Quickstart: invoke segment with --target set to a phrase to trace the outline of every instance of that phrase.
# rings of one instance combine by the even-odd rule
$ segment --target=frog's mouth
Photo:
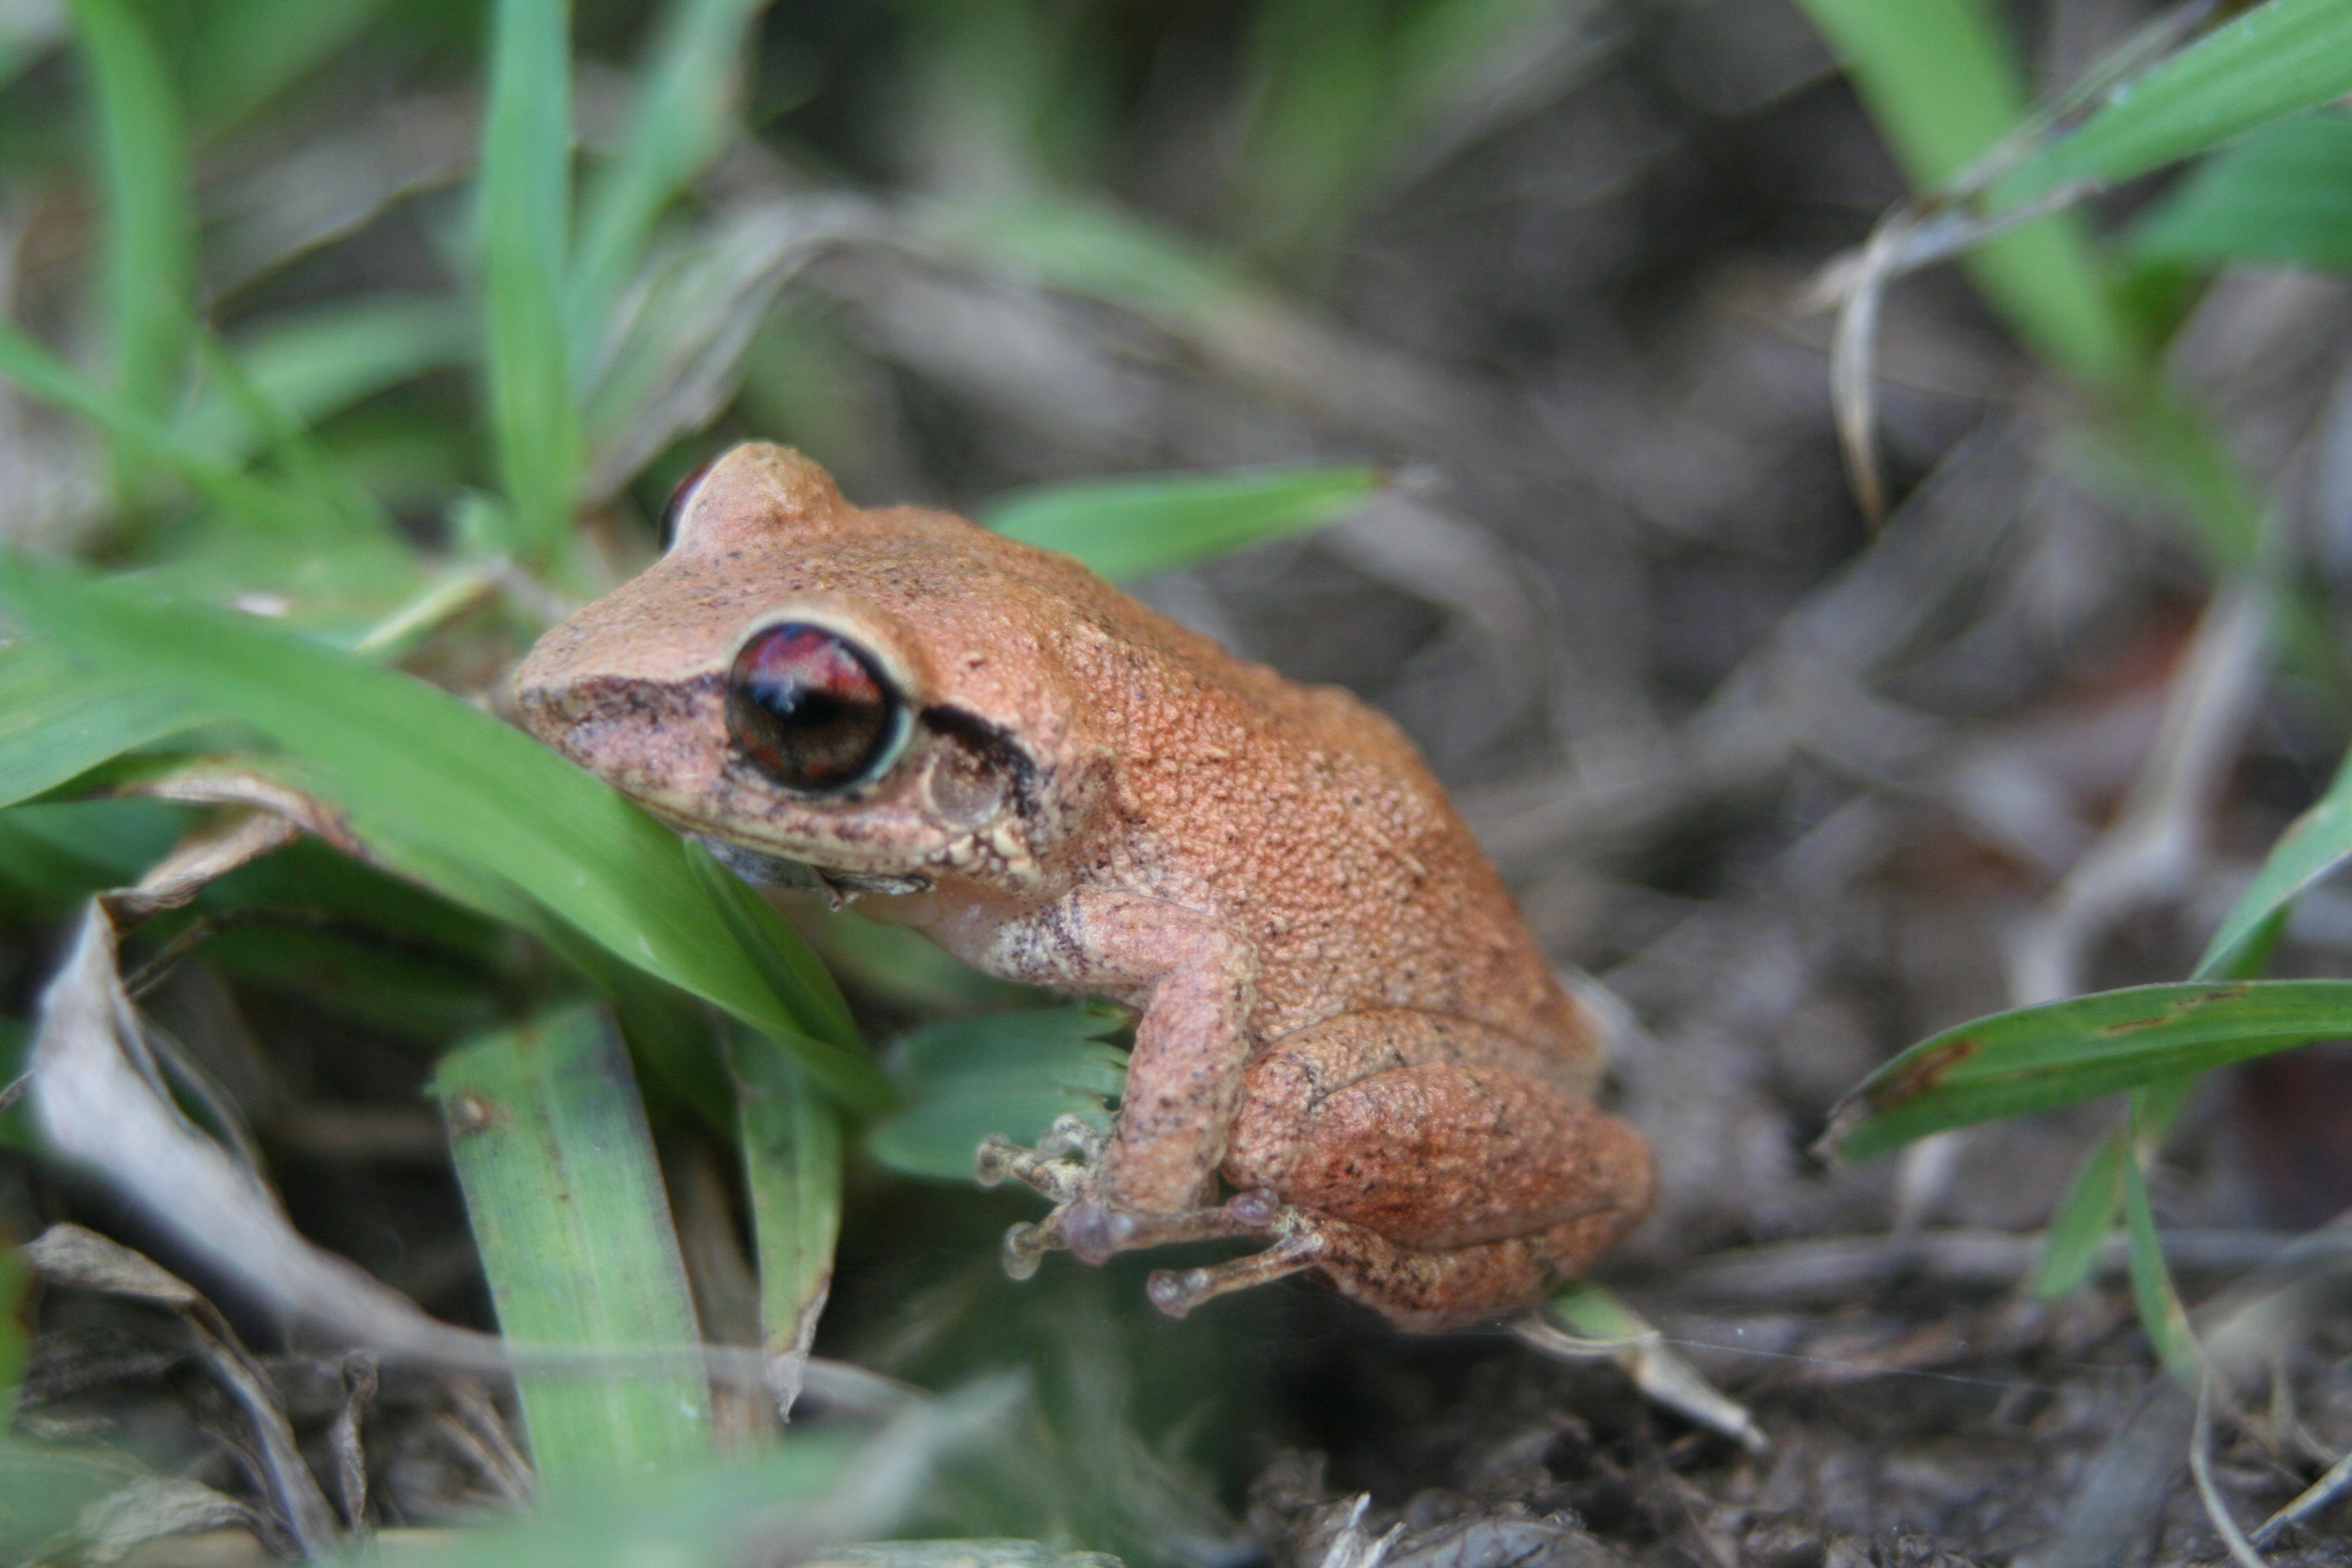
[[[781,887],[836,896],[854,893],[901,895],[928,891],[934,885],[931,878],[922,874],[879,874],[829,871],[806,862],[792,859],[731,842],[707,833],[688,830],[688,836],[701,843],[716,859],[748,883],[761,887]]]

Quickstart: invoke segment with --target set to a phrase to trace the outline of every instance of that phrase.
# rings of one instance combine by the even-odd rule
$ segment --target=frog
[[[1391,719],[1341,689],[1297,683],[1153,611],[1075,562],[936,509],[852,506],[821,466],[784,446],[739,444],[679,487],[667,549],[647,570],[547,630],[515,672],[517,710],[529,731],[785,900],[811,889],[919,931],[984,973],[1120,1003],[1135,1015],[1127,1078],[1108,1132],[1067,1118],[1027,1148],[994,1137],[975,1156],[982,1182],[1020,1181],[1051,1205],[1005,1237],[1006,1268],[1024,1277],[1056,1249],[1093,1264],[1135,1250],[1219,1238],[1258,1242],[1255,1251],[1149,1275],[1149,1299],[1177,1317],[1224,1294],[1304,1272],[1411,1331],[1440,1331],[1502,1317],[1581,1273],[1645,1216],[1656,1184],[1651,1148],[1636,1128],[1596,1104],[1605,1053],[1595,1010],[1561,984],[1494,867],[1412,742]]]

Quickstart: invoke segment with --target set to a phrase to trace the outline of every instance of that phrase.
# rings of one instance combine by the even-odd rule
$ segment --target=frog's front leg
[[[1116,893],[1077,896],[1010,938],[1026,951],[1007,954],[1009,969],[1049,982],[1142,1000],[1116,1130],[1107,1142],[1087,1145],[1087,1135],[1064,1123],[1034,1152],[997,1145],[982,1150],[978,1172],[984,1182],[1020,1179],[1055,1203],[1052,1215],[1009,1243],[1008,1258],[1064,1246],[1087,1261],[1099,1262],[1118,1251],[1193,1236],[1246,1234],[1197,1206],[1211,1194],[1241,1103],[1244,1072],[1252,1049],[1246,1025],[1254,999],[1257,955],[1245,939],[1213,918],[1158,900]]]

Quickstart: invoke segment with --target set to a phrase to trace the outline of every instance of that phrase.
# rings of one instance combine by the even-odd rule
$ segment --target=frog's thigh
[[[1433,1252],[1572,1228],[1577,1238],[1561,1267],[1579,1267],[1637,1223],[1649,1205],[1654,1175],[1646,1142],[1633,1129],[1559,1084],[1494,1062],[1508,1043],[1475,1051],[1485,1060],[1402,1060],[1415,1038],[1362,1026],[1366,1019],[1422,1017],[1417,1015],[1364,1015],[1301,1031],[1277,1043],[1253,1063],[1223,1170],[1227,1180],[1240,1189],[1270,1189],[1295,1206],[1350,1222],[1408,1248]]]

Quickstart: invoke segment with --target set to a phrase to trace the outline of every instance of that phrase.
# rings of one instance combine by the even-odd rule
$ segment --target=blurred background
[[[795,0],[776,5],[579,0],[569,23],[577,217],[481,168],[493,12],[469,0],[10,0],[0,7],[0,299],[21,332],[0,372],[0,534],[352,642],[394,620],[402,666],[498,712],[512,662],[551,617],[649,562],[676,480],[738,438],[782,439],[827,464],[853,500],[988,510],[1069,480],[1370,464],[1381,482],[1334,521],[1133,581],[1138,596],[1246,657],[1374,700],[1424,748],[1560,963],[1601,977],[1632,1014],[1611,1093],[1659,1152],[1660,1210],[1602,1275],[1764,1423],[1769,1456],[1644,1405],[1609,1363],[1561,1363],[1499,1332],[1406,1341],[1295,1280],[1171,1324],[1142,1310],[1141,1265],[1003,1279],[994,1238],[1034,1205],[854,1163],[821,1351],[941,1390],[1010,1366],[1034,1379],[1015,1445],[924,1503],[929,1533],[1025,1535],[1153,1562],[1318,1561],[1355,1491],[1411,1528],[1392,1563],[1790,1563],[1909,1531],[1974,1561],[2042,1543],[2155,1375],[2117,1268],[2056,1301],[2021,1294],[2043,1226],[2111,1107],[1993,1125],[1908,1156],[1832,1168],[1807,1156],[1836,1099],[1897,1048],[1971,1016],[2086,990],[2182,977],[2282,828],[2327,786],[2348,712],[2336,595],[2352,556],[2352,409],[2340,392],[2352,299],[2320,268],[2235,267],[2168,174],[2117,183],[2067,222],[2128,369],[2109,374],[2012,287],[1940,266],[1892,283],[1879,310],[1872,419],[1887,516],[1864,511],[1840,448],[1820,274],[1939,168],[1891,110],[1897,156],[1811,14],[1782,0]],[[147,1003],[227,1089],[299,1225],[447,1319],[487,1325],[488,1304],[423,1081],[438,1054],[544,985],[545,955],[375,876],[309,928],[226,921]],[[2322,1049],[2215,1077],[2187,1103],[2150,1180],[2190,1293],[2352,1205],[2352,1061]],[[162,1468],[252,1490],[142,1333],[58,1290],[38,1310],[20,1425],[110,1433]],[[154,802],[41,800],[0,814],[0,990],[18,1043],[78,898],[135,876],[185,825]],[[422,1371],[386,1384],[367,1446],[382,1522],[436,1523],[504,1495],[451,1435],[488,1405]],[[2241,1446],[2236,1484],[2280,1501],[2352,1437],[2352,1390],[2329,1319],[2281,1343],[2296,1415]],[[2136,0],[2035,0],[1984,11],[2020,106],[2062,92],[2157,13]],[[981,984],[812,922],[872,1043],[1005,1001]],[[568,425],[509,396],[535,339],[490,253],[527,258],[571,225]],[[0,1215],[20,1239],[69,1215],[172,1259],[172,1242],[29,1155],[21,1128],[0,1180]],[[310,908],[342,874],[315,844],[249,869],[223,904]],[[2273,967],[2343,973],[2352,903],[2322,889],[2298,907]],[[206,485],[249,466],[325,522],[257,529]],[[2262,529],[2291,586],[2270,599],[2273,637],[2221,613]],[[669,1179],[730,1226],[724,1159],[665,1132]],[[2165,1553],[2211,1542],[2192,1501],[2145,1515]],[[2221,501],[2165,467],[2183,452],[2241,476]],[[291,1365],[302,1349],[262,1312],[238,1326]],[[2195,412],[2168,426],[2126,382]]]

